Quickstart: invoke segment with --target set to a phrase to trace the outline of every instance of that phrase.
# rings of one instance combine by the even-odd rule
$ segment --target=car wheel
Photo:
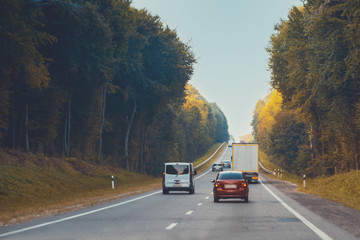
[[[163,188],[163,194],[168,194],[169,192],[169,191]]]
[[[214,202],[219,202],[219,198],[215,197],[215,194],[214,196]]]
[[[246,202],[248,202],[248,197],[245,197],[244,200]]]
[[[194,188],[192,188],[189,190],[189,194],[194,194]]]

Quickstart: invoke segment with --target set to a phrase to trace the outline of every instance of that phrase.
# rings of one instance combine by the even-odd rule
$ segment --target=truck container
[[[258,182],[258,171],[259,173],[258,164],[259,157],[258,152],[259,144],[257,143],[233,143],[232,146],[232,170],[242,172],[244,176],[249,183],[251,182],[256,183]]]

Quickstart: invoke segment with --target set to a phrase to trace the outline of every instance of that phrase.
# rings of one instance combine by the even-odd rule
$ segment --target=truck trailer
[[[259,144],[257,143],[233,143],[232,146],[232,170],[242,172],[246,179],[249,183],[257,183],[258,181],[258,174],[259,170],[258,163],[259,157],[258,152]]]

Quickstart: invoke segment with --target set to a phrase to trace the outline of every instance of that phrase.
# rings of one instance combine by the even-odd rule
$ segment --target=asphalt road
[[[243,239],[277,239],[302,239],[306,240],[313,239],[357,239],[357,238],[317,215],[280,192],[260,176],[261,184],[250,184],[249,197],[249,202],[245,203],[241,200],[222,200],[218,203],[213,203],[212,186],[211,180],[215,178],[217,173],[213,173],[210,169],[197,177],[195,183],[195,194],[191,195],[186,192],[172,192],[168,195],[163,195],[160,190],[128,198],[102,205],[53,217],[16,225],[0,229],[0,239],[30,239],[39,240],[43,239],[80,240],[99,239],[103,240],[110,239]],[[223,160],[230,159],[231,148],[227,148],[220,156]]]

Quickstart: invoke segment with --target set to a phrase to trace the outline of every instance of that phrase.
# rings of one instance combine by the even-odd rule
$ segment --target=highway
[[[217,173],[209,170],[198,175],[195,182],[195,194],[191,195],[186,192],[172,192],[164,196],[160,190],[119,200],[98,206],[69,213],[0,229],[0,239],[23,239],[44,240],[55,239],[68,240],[72,239],[80,240],[99,239],[103,240],[112,239],[244,239],[290,239],[294,240],[331,239],[351,240],[357,238],[310,211],[279,191],[260,176],[261,183],[250,185],[249,196],[249,202],[245,203],[241,200],[222,200],[218,203],[213,203],[212,186],[211,180],[215,178]],[[227,148],[220,156],[220,160],[230,159],[231,153],[231,148]]]

